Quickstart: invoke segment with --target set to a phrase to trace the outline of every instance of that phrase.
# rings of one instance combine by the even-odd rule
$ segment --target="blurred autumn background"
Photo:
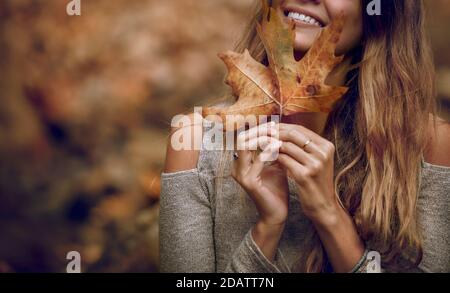
[[[67,252],[74,250],[81,252],[83,272],[158,272],[158,219],[159,175],[163,166],[168,129],[173,116],[218,97],[223,90],[224,67],[215,54],[232,48],[249,16],[252,0],[82,0],[82,16],[69,17],[66,13],[67,0],[0,0],[0,272],[65,272]],[[442,117],[450,120],[450,0],[429,0],[429,27],[435,52]]]

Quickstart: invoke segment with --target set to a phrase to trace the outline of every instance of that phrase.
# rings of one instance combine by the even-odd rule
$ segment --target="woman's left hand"
[[[279,138],[283,143],[280,149],[280,153],[277,160],[287,170],[289,175],[295,180],[298,185],[299,191],[299,199],[303,210],[306,216],[316,224],[321,224],[326,225],[331,221],[335,220],[336,216],[342,209],[335,194],[334,187],[334,159],[335,147],[332,143],[314,132],[300,125],[279,123]]]
[[[351,270],[364,254],[364,244],[359,235],[354,221],[345,208],[341,206],[334,190],[334,160],[335,148],[332,143],[314,132],[302,126],[294,124],[277,124],[278,131],[274,131],[275,138],[281,140],[282,144],[277,157],[278,162],[297,183],[299,190],[298,196],[304,215],[312,221],[335,272],[347,272]]]

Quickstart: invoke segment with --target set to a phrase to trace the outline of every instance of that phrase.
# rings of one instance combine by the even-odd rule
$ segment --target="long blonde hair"
[[[363,13],[364,34],[361,44],[351,52],[354,63],[360,63],[359,67],[348,74],[347,79],[350,90],[335,106],[328,119],[324,136],[336,145],[335,166],[335,193],[354,219],[358,231],[363,240],[381,253],[384,268],[398,267],[400,263],[416,265],[422,260],[422,243],[416,215],[416,206],[419,192],[422,155],[425,151],[430,114],[436,114],[433,60],[424,24],[424,4],[422,0],[398,0],[383,2],[383,14],[379,16],[369,16]],[[300,259],[296,269],[303,272],[321,272],[329,270],[329,263],[317,234],[312,227],[307,240],[303,245]],[[236,46],[236,51],[243,52],[246,47],[255,59],[267,65],[267,58],[263,45],[256,32],[256,24],[261,18],[260,0],[256,0],[253,15],[243,36]],[[230,163],[230,155],[224,155],[219,168],[223,168],[222,162]],[[369,4],[370,0],[362,0],[362,8]]]

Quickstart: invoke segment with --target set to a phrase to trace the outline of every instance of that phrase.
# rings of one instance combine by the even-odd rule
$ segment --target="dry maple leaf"
[[[326,78],[335,67],[342,62],[344,56],[336,57],[335,52],[344,24],[344,15],[337,17],[332,23],[322,30],[310,49],[300,61],[296,61],[294,55],[295,26],[294,22],[285,23],[279,5],[279,0],[274,2],[274,8],[268,6],[267,0],[262,0],[263,6],[263,14],[262,21],[257,26],[257,32],[264,45],[269,63],[267,67],[253,59],[247,50],[242,54],[229,51],[219,55],[227,67],[228,71],[226,82],[231,88],[234,95],[239,98],[234,105],[224,108],[205,108],[202,115],[208,119],[215,120],[208,115],[219,115],[226,131],[234,130],[243,126],[247,115],[290,115],[302,112],[327,112],[331,111],[333,104],[347,92],[348,87],[338,87],[325,84]],[[227,115],[234,115],[232,123],[227,123]]]

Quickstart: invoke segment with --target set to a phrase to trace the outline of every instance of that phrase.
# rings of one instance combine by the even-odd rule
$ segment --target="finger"
[[[274,141],[263,150],[263,152],[261,152],[260,157],[263,162],[272,162],[276,161],[280,152],[280,148],[281,148],[283,143],[280,141]]]
[[[241,151],[237,151],[238,157],[234,162],[234,166],[238,169],[236,170],[248,170],[251,165],[252,157],[252,152],[250,151],[243,150]]]
[[[269,144],[274,143],[280,143],[279,141],[270,137],[265,136],[261,137],[256,137],[253,139],[242,145],[238,145],[238,152],[237,150],[238,158],[235,163],[236,169],[236,174],[246,174],[252,164],[252,159],[253,155],[252,151],[258,150],[258,147],[264,150]]]
[[[267,161],[265,157],[267,157],[278,156],[280,145],[281,147],[281,142],[274,142],[272,143],[266,147],[265,151],[256,156],[256,157],[249,171],[248,175],[252,178],[254,178],[260,174],[264,168],[265,164]]]
[[[239,150],[239,149],[235,152],[237,153],[237,157],[238,158],[233,161],[233,171],[235,175],[238,175],[243,176],[247,173],[251,166],[252,158],[252,152],[247,150]]]
[[[279,139],[285,142],[291,142],[297,146],[305,152],[310,154],[318,158],[323,158],[324,154],[323,150],[322,150],[315,141],[316,137],[312,138],[308,136],[303,132],[296,129],[290,129],[288,130],[284,129],[279,131]],[[305,144],[309,141],[310,141],[306,147]]]
[[[281,153],[289,155],[292,158],[297,161],[301,164],[305,165],[309,165],[311,163],[312,159],[312,155],[308,153],[300,147],[297,145],[293,143],[288,141],[288,142],[285,141],[281,147],[280,150]]]
[[[280,141],[275,138],[267,136],[260,136],[262,137],[257,137],[250,140],[243,145],[240,145],[237,147],[246,150],[254,150],[252,151],[258,150],[258,148],[262,149],[263,150],[269,145],[273,143],[279,143]]]
[[[257,155],[256,154],[256,158],[253,161],[253,163],[250,169],[249,170],[248,175],[251,177],[249,178],[254,178],[258,176],[262,171],[264,167],[264,162],[260,159],[261,154]]]
[[[296,130],[301,132],[306,136],[309,138],[313,139],[315,142],[319,144],[328,142],[327,141],[327,140],[315,132],[309,129],[308,128],[298,124],[291,124],[281,123],[277,126],[280,132],[283,131],[287,132],[290,130]]]
[[[249,130],[241,132],[238,136],[237,139],[238,144],[241,143],[241,144],[251,139],[255,138],[259,136],[268,136],[274,134],[274,132],[276,132],[275,126],[275,122],[271,122],[263,124],[257,126],[249,129]]]
[[[301,164],[297,161],[289,156],[290,155],[280,153],[277,160],[294,178],[297,181],[301,181],[303,177],[302,174],[305,174],[306,170],[306,167]]]

